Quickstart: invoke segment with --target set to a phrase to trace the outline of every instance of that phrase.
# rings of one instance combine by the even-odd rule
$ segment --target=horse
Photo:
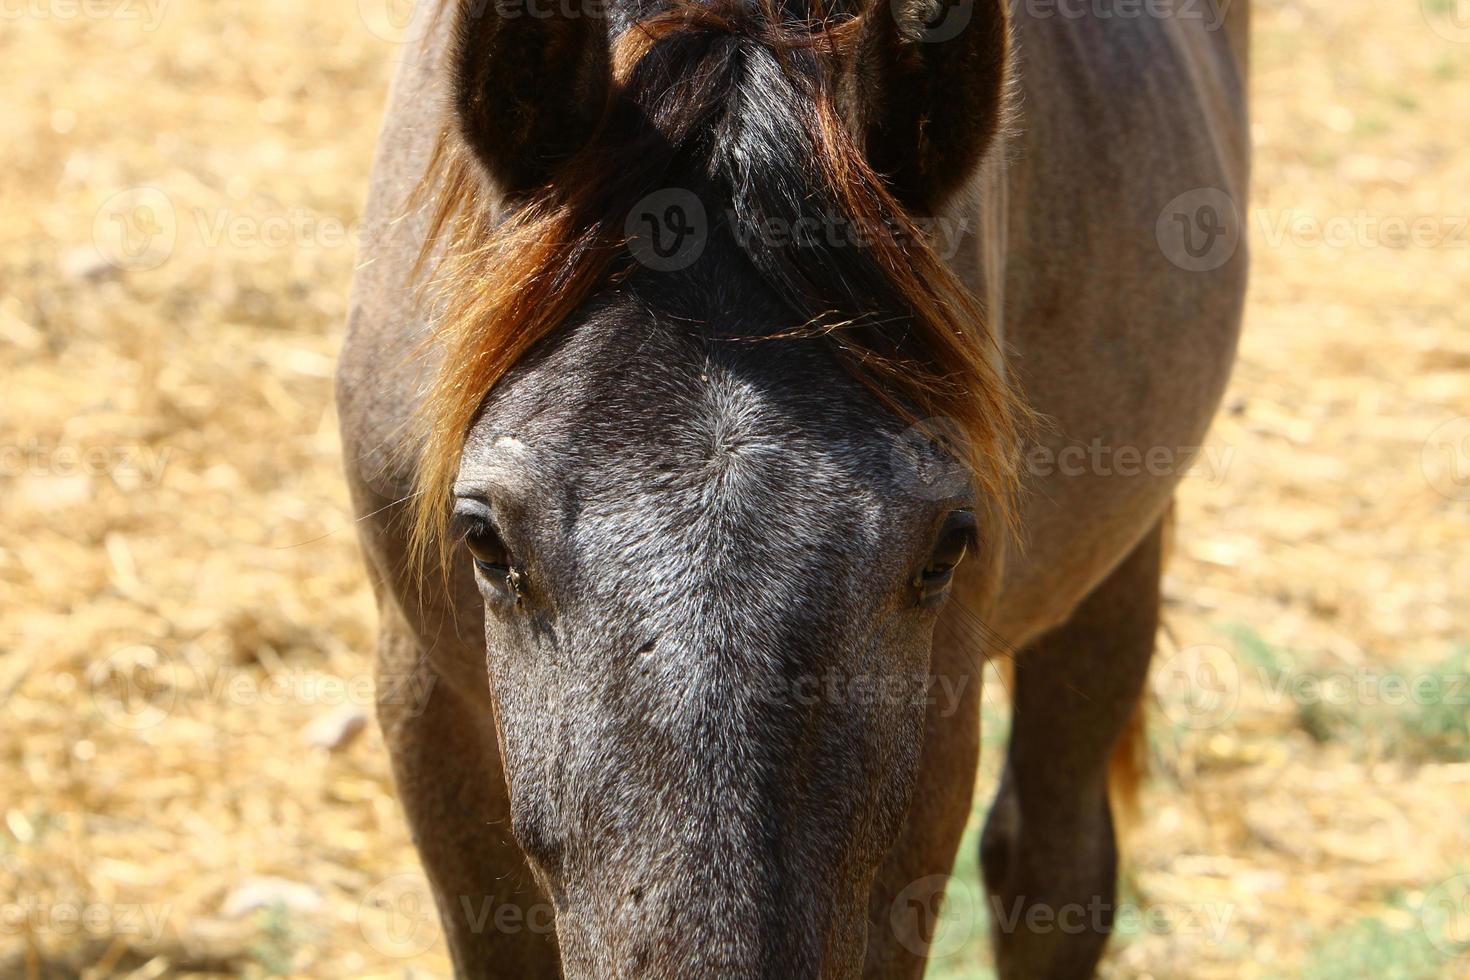
[[[1116,907],[1118,828],[1137,780],[1141,706],[1159,618],[1161,568],[1172,500],[1224,394],[1239,334],[1248,259],[1238,228],[1248,180],[1246,5],[1006,4],[998,0],[897,0],[825,6],[806,0],[428,0],[394,80],[375,159],[337,389],[342,446],[366,567],[378,602],[378,713],[399,795],[458,977],[920,977],[975,792],[984,664],[1009,662],[1013,716],[1003,774],[979,842],[998,973],[1006,979],[1091,976],[1104,953]]]

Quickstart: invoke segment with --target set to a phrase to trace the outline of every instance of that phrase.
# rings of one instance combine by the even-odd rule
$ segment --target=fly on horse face
[[[1177,10],[1009,13],[1001,0],[869,0],[866,6],[820,8],[805,0],[602,0],[551,4],[453,0],[420,11],[423,37],[399,70],[378,151],[338,393],[347,465],[380,614],[380,714],[398,788],[460,977],[918,977],[972,801],[979,742],[980,672],[986,658],[1012,657],[1014,715],[1004,774],[980,843],[998,970],[1005,979],[1088,977],[1103,954],[1115,901],[1116,831],[1158,619],[1162,527],[1191,448],[1199,445],[1227,381],[1242,308],[1246,260],[1232,209],[1246,194],[1245,0],[1218,22]],[[410,684],[433,694],[415,705],[393,695]]]

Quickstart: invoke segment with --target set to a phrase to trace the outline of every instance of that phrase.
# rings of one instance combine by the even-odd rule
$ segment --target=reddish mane
[[[870,166],[841,121],[827,82],[832,66],[851,52],[846,22],[795,25],[769,10],[761,17],[736,7],[683,2],[617,37],[611,53],[614,95],[595,138],[496,225],[493,200],[472,153],[450,126],[441,138],[421,192],[433,197],[433,217],[423,256],[434,268],[427,284],[439,303],[435,337],[443,352],[439,372],[423,403],[427,440],[420,462],[412,528],[415,555],[421,560],[446,547],[447,504],[468,432],[488,392],[528,351],[624,269],[623,218],[635,202],[668,178],[645,162],[649,135],[668,145],[696,144],[733,101],[709,81],[717,69],[701,62],[702,39],[733,36],[773,50],[806,109],[803,179],[830,201],[867,244],[832,246],[865,254],[842,261],[860,263],[888,308],[899,307],[900,337],[857,316],[794,315],[791,334],[821,334],[843,363],[901,417],[949,419],[964,432],[977,492],[1010,523],[1018,480],[1018,430],[1027,413],[1000,371],[1001,356],[981,308]],[[799,258],[774,254],[758,256],[774,278],[808,284],[812,277]],[[841,308],[863,298],[834,296],[831,308]],[[649,134],[646,120],[656,117],[658,130]]]

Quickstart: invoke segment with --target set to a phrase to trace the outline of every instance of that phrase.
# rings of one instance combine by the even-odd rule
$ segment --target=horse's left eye
[[[957,511],[948,518],[928,561],[917,577],[914,584],[920,589],[921,599],[932,597],[941,591],[949,584],[955,570],[965,557],[975,540],[976,526],[973,515],[966,511]]]
[[[962,531],[952,531],[944,538],[936,549],[926,570],[926,574],[931,573],[939,574],[951,572],[965,558],[969,545],[969,535]]]

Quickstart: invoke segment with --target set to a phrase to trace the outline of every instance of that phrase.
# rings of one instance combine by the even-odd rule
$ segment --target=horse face
[[[905,427],[813,341],[721,341],[718,323],[701,328],[608,304],[579,318],[496,387],[469,436],[455,487],[455,524],[484,598],[488,665],[516,835],[553,903],[568,976],[809,975],[861,967],[868,886],[909,805],[929,699],[929,657],[935,622],[960,564],[983,569],[987,530],[977,525],[969,484],[917,483]]]
[[[991,360],[982,312],[911,222],[958,200],[1000,124],[1006,54],[1004,4],[963,4],[963,29],[935,34],[929,4],[866,4],[861,15],[801,25],[771,3],[615,4],[608,24],[581,17],[502,17],[460,4],[449,78],[459,146],[473,163],[444,185],[472,195],[452,228],[480,229],[489,210],[473,206],[477,189],[493,188],[505,224],[458,252],[442,376],[436,384],[422,516],[435,516],[456,454],[453,529],[474,561],[485,608],[487,658],[515,834],[555,906],[564,972],[573,977],[854,976],[862,971],[870,884],[909,807],[928,715],[930,656],[937,617],[968,553],[970,575],[994,579],[996,534],[980,515],[1013,487],[1002,466],[949,469],[958,479],[924,479],[935,465],[896,408],[958,418],[976,444],[965,460],[1008,459],[1011,402]],[[672,189],[697,198],[710,220],[694,264],[663,262],[663,237],[633,221],[647,199]],[[797,229],[812,215],[863,232],[841,242],[765,240],[769,223]],[[775,338],[816,324],[834,337]]]

